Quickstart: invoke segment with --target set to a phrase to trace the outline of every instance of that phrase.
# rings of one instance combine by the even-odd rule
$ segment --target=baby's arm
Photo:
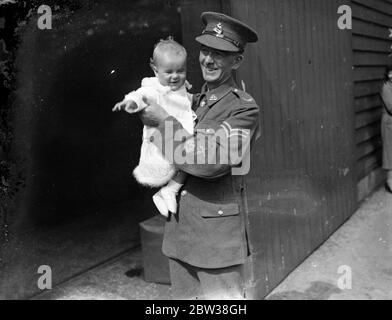
[[[137,112],[138,108],[139,108],[136,102],[132,100],[126,100],[124,99],[123,101],[116,103],[116,104],[112,110],[113,112],[118,111],[122,111],[124,110],[130,113],[134,113]]]
[[[124,110],[129,113],[136,113],[142,111],[147,105],[144,100],[149,101],[157,101],[157,94],[156,90],[150,87],[142,87],[137,90],[131,92],[125,96],[124,100],[116,104],[112,111],[120,111]]]

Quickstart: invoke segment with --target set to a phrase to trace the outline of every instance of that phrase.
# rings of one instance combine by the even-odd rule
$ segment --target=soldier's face
[[[199,60],[204,80],[207,82],[210,88],[214,88],[225,82],[225,81],[232,76],[232,72],[237,69],[242,61],[243,57],[241,54],[222,51],[211,48],[204,46],[202,46],[200,50]]]

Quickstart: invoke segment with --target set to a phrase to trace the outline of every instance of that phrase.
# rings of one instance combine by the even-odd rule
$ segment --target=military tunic
[[[249,95],[237,87],[232,78],[216,89],[208,91],[205,84],[201,93],[195,96],[193,107],[198,117],[194,135],[185,134],[180,141],[165,133],[169,125],[175,134],[183,129],[180,123],[174,117],[168,117],[157,129],[160,135],[160,139],[155,139],[156,146],[163,148],[162,152],[167,158],[172,160],[177,168],[189,174],[179,198],[179,204],[178,213],[170,216],[166,224],[162,250],[166,256],[183,261],[191,265],[202,268],[222,268],[244,263],[249,251],[247,242],[245,208],[243,202],[244,176],[232,174],[232,169],[241,165],[244,158],[258,136],[259,118],[259,109],[254,99]],[[210,160],[203,163],[188,161],[179,161],[173,154],[179,150],[189,159],[200,159],[204,156]],[[216,134],[221,131],[231,140],[237,142],[227,144],[218,139],[207,139]],[[224,157],[233,152],[238,152],[239,156],[232,161],[230,156],[226,162]],[[174,143],[172,152],[165,147],[170,143]],[[237,151],[232,148],[242,148],[242,153]]]

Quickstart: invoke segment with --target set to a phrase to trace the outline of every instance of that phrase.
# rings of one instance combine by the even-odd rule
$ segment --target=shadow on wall
[[[155,1],[105,1],[73,12],[54,13],[53,30],[40,30],[36,28],[34,18],[26,28],[18,55],[19,79],[20,86],[18,92],[20,104],[16,116],[17,127],[16,138],[21,149],[16,151],[30,153],[28,161],[27,188],[25,194],[25,209],[28,213],[28,220],[34,224],[57,222],[61,219],[125,203],[130,210],[137,211],[134,202],[150,201],[151,192],[137,185],[131,174],[138,161],[142,132],[142,125],[138,117],[125,114],[114,114],[111,110],[115,102],[121,100],[126,93],[140,86],[142,77],[153,75],[149,67],[149,60],[155,43],[161,38],[171,35],[180,40],[181,31],[178,7]]]

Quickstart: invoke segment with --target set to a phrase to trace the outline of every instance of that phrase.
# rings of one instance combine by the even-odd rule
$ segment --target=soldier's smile
[[[207,73],[213,73],[219,70],[220,69],[212,67],[206,66],[201,66],[206,70],[203,70]]]

